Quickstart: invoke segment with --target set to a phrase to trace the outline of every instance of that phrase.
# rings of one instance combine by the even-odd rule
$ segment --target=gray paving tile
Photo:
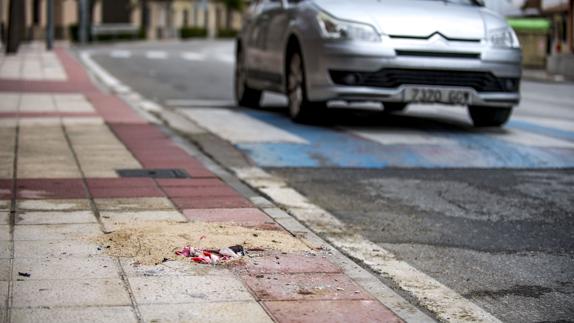
[[[0,211],[0,225],[9,225],[9,212],[7,211]]]
[[[95,202],[97,206],[100,211],[132,211],[167,210],[176,210],[172,203],[166,198],[154,197],[156,198],[132,198],[110,199],[96,199]]]
[[[10,241],[4,241],[0,240],[0,259],[9,258],[13,257],[12,256],[12,249],[13,243]]]
[[[117,279],[95,279],[87,280],[82,279],[78,280],[40,280],[14,281],[13,307],[31,307],[64,306],[126,306],[130,305],[130,298],[121,280]]]
[[[22,240],[14,242],[15,252],[14,258],[52,258],[75,257],[84,257],[105,256],[105,252],[100,248],[98,251],[99,246],[95,243],[81,240]]]
[[[10,240],[10,229],[9,225],[0,225],[0,241],[5,240]]]
[[[181,213],[176,210],[155,210],[151,211],[111,211],[104,211],[100,212],[101,217],[103,221],[107,222],[120,223],[130,223],[144,221],[186,221],[186,219]]]
[[[146,322],[199,322],[222,323],[232,322],[237,323],[268,323],[273,322],[270,318],[257,302],[229,302],[207,303],[196,303],[171,305],[144,305],[140,306],[141,313]]]
[[[10,259],[0,259],[0,281],[8,281],[10,277],[10,273],[11,269]]]
[[[69,240],[82,239],[88,236],[94,236],[101,233],[99,225],[95,224],[61,224],[57,225],[34,225],[16,226],[14,236],[14,240]]]
[[[69,279],[86,279],[109,278],[120,278],[119,273],[119,269],[115,260],[107,257],[79,258],[74,257],[60,258],[43,258],[18,258],[14,260],[13,280],[19,278],[18,272],[25,272],[32,275],[28,278],[24,278],[28,280]]]
[[[137,322],[137,319],[131,307],[125,306],[120,307],[78,307],[56,308],[17,308],[12,311],[12,318],[13,322],[18,322],[43,323],[47,322],[70,323],[85,322],[96,323],[119,322]]]
[[[5,281],[0,281],[0,308],[3,308],[6,301],[8,297],[8,290],[9,282]]]
[[[227,269],[216,267],[197,264],[186,261],[168,261],[156,266],[152,266],[140,265],[134,262],[134,260],[127,258],[123,258],[119,260],[127,276],[133,277],[142,276],[186,276],[225,275],[229,276],[232,273]]]
[[[129,277],[129,281],[136,299],[139,304],[173,304],[203,302],[230,301],[244,301],[253,300],[253,298],[237,277],[231,276],[186,276],[182,277],[174,276],[166,276],[162,277]]]
[[[17,201],[17,210],[51,211],[63,210],[90,210],[91,208],[89,200],[85,199],[75,199],[73,200],[21,200]]]
[[[18,225],[35,224],[74,224],[97,223],[97,220],[91,211],[71,211],[65,212],[61,211],[41,212],[32,212],[28,211],[17,214],[15,223]]]

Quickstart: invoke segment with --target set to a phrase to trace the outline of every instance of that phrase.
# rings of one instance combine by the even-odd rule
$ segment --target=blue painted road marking
[[[302,125],[293,123],[285,116],[270,112],[248,111],[247,115],[305,139],[310,144],[282,143],[245,143],[236,145],[261,167],[279,167],[283,168],[310,167],[379,168],[532,168],[574,168],[574,149],[564,148],[534,147],[508,142],[498,137],[473,131],[451,131],[447,129],[432,132],[432,136],[439,136],[447,139],[452,144],[403,144],[383,145],[357,136],[351,133],[337,129]],[[508,127],[570,141],[574,141],[574,132],[545,127],[522,121],[513,121]]]

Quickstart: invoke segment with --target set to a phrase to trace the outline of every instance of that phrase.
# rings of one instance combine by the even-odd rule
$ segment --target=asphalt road
[[[475,130],[462,108],[413,106],[404,114],[388,117],[376,112],[336,109],[329,112],[322,124],[317,126],[294,125],[287,119],[283,97],[266,96],[266,109],[248,110],[232,106],[233,43],[214,42],[158,43],[93,47],[93,58],[109,72],[141,94],[167,107],[182,109],[189,112],[190,117],[232,144],[217,149],[235,149],[253,163],[281,177],[315,203],[328,210],[351,228],[472,301],[504,321],[513,322],[554,322],[574,320],[574,87],[571,83],[554,84],[525,81],[523,85],[523,101],[508,126],[501,130]],[[219,118],[227,121],[224,125],[212,122]],[[221,163],[233,163],[233,154]],[[250,132],[257,129],[257,137]]]

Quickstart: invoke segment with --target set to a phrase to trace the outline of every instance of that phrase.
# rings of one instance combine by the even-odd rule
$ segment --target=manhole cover
[[[134,178],[138,177],[159,178],[190,178],[189,174],[185,171],[180,169],[123,169],[119,170],[115,170],[120,177],[130,177]]]

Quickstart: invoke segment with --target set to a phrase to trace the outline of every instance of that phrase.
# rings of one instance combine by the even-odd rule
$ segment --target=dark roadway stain
[[[483,290],[475,291],[465,294],[464,293],[464,297],[471,298],[483,298],[487,297],[492,298],[501,298],[507,296],[517,296],[533,298],[539,298],[544,295],[548,293],[554,292],[553,288],[538,286],[516,285],[511,288],[507,289],[502,289],[493,291],[489,290]]]

